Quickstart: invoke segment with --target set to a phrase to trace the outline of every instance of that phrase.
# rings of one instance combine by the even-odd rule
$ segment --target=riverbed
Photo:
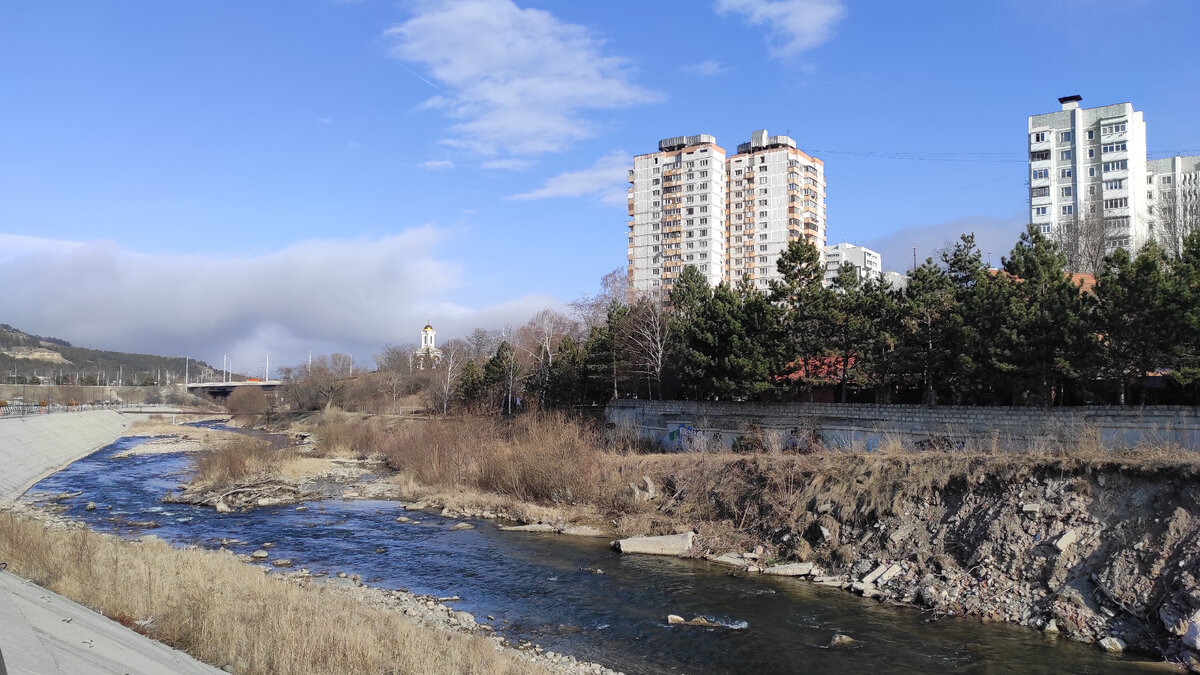
[[[1111,673],[1143,670],[1136,661],[1023,628],[964,619],[929,622],[916,609],[888,606],[796,579],[730,576],[726,568],[700,561],[619,555],[603,540],[500,531],[492,521],[470,521],[475,529],[452,530],[461,521],[442,517],[436,511],[406,512],[400,502],[333,499],[222,514],[208,508],[160,501],[187,478],[191,460],[184,452],[116,456],[148,439],[129,436],[39,482],[27,494],[26,501],[37,501],[39,494],[81,493],[60,502],[67,516],[84,521],[94,529],[133,538],[150,533],[177,544],[229,549],[246,555],[268,543],[271,559],[286,558],[316,574],[358,574],[366,584],[444,597],[460,596],[454,607],[468,611],[510,640],[531,640],[544,648],[632,673],[828,672]],[[705,616],[719,627],[670,626],[666,615]],[[830,648],[830,639],[840,632],[858,641],[847,647]],[[419,523],[396,522],[403,515]]]

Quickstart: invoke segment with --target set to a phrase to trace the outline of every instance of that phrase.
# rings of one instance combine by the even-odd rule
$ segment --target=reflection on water
[[[125,438],[39,483],[28,494],[82,491],[80,496],[64,501],[67,515],[86,521],[93,528],[129,536],[151,533],[170,541],[216,548],[224,538],[243,541],[228,548],[247,554],[265,542],[273,542],[272,558],[289,558],[312,571],[358,573],[369,584],[440,596],[460,595],[455,607],[473,612],[480,621],[490,614],[498,631],[508,637],[532,640],[546,648],[634,673],[686,672],[723,673],[859,672],[922,673],[1116,673],[1136,669],[1132,661],[1102,654],[1094,647],[1049,639],[1032,630],[979,623],[971,619],[925,623],[915,609],[890,607],[794,579],[728,576],[723,569],[704,562],[616,554],[604,541],[528,533],[504,533],[485,520],[472,530],[450,531],[455,522],[431,512],[407,514],[420,524],[398,524],[395,517],[406,514],[396,502],[336,500],[260,509],[247,513],[218,514],[211,509],[160,501],[186,477],[190,460],[182,454],[143,455],[117,459],[112,456],[147,439]],[[723,627],[667,626],[666,615],[705,616]],[[832,635],[844,632],[860,641],[849,648],[828,648]],[[84,510],[94,500],[97,510]]]

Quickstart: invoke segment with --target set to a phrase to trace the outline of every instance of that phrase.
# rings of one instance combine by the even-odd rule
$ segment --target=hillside
[[[184,381],[185,366],[194,378],[204,369],[213,369],[208,364],[192,359],[188,366],[185,357],[138,354],[82,348],[74,346],[65,340],[26,333],[6,324],[0,324],[0,371],[3,381],[10,384],[37,383],[94,385],[100,383],[132,386],[157,383],[161,376],[162,384]]]

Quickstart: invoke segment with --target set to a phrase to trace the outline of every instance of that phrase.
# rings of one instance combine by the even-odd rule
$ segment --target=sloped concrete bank
[[[0,503],[15,500],[37,481],[66,465],[113,442],[127,430],[132,422],[117,412],[108,410],[71,413],[0,417]]]

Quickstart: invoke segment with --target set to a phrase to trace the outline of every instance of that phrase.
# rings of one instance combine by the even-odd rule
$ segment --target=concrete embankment
[[[127,430],[132,422],[114,410],[95,411],[16,417],[0,417],[0,502],[15,500],[37,481],[64,466],[113,442]]]
[[[215,673],[221,671],[194,660],[188,655],[151,640],[68,599],[6,572],[0,572],[0,672],[49,674],[68,673]],[[85,412],[0,418],[0,503],[13,501],[44,476],[118,439],[132,423],[114,410]]]

